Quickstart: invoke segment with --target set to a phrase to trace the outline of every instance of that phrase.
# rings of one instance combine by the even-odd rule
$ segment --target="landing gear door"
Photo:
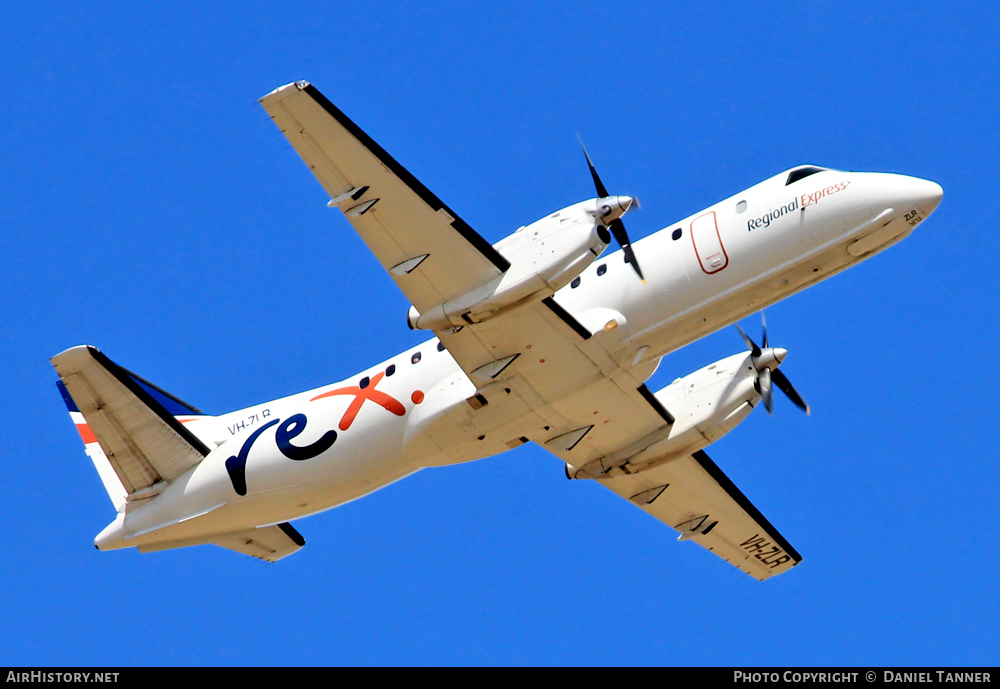
[[[715,211],[709,211],[694,219],[691,223],[691,236],[695,251],[702,269],[706,274],[712,274],[723,270],[728,264],[728,257],[723,246],[717,223]]]

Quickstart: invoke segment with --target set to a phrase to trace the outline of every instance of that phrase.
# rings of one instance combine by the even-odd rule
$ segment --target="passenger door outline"
[[[693,247],[702,269],[706,274],[713,274],[719,272],[728,266],[728,256],[723,245],[718,227],[715,211],[708,211],[692,220],[690,224],[690,231]]]

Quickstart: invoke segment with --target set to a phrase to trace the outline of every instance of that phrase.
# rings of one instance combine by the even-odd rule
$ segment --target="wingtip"
[[[258,102],[263,105],[267,105],[290,95],[290,92],[304,90],[311,85],[309,81],[299,81],[291,82],[278,87],[258,99]]]

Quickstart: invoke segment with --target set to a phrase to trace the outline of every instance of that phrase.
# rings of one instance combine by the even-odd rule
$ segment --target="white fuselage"
[[[153,500],[124,512],[96,539],[99,548],[108,549],[187,539],[287,521],[343,504],[425,467],[477,459],[509,449],[503,442],[477,441],[475,426],[463,422],[476,387],[447,352],[433,339],[342,382],[217,417],[192,417],[185,426],[215,450]],[[556,292],[556,301],[585,324],[590,314],[604,315],[609,310],[623,317],[614,332],[613,357],[648,378],[660,357],[871,256],[904,237],[934,210],[942,195],[937,184],[899,175],[824,170],[787,185],[784,172],[633,244],[647,282],[641,282],[620,251],[600,257],[572,283]],[[744,418],[755,402],[752,382],[726,388],[732,408],[723,411],[722,434]],[[668,409],[676,410],[682,386],[669,386],[657,395]],[[722,362],[737,383],[744,359],[730,357]],[[697,403],[692,403],[690,424],[678,415],[678,430],[699,425]],[[698,433],[702,447],[721,434],[702,425]],[[526,419],[523,436],[543,442],[534,436]],[[448,434],[429,432],[447,426]]]

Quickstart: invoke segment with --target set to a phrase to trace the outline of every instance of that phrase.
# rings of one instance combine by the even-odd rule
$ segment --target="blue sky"
[[[7,4],[0,20],[0,53],[6,96],[1,112],[0,352],[3,356],[0,487],[8,540],[0,570],[0,663],[33,665],[230,664],[997,664],[1000,585],[996,576],[1000,476],[995,445],[998,324],[998,87],[1000,12],[993,3],[714,4],[669,8],[652,4],[512,3],[470,10],[466,4],[246,3],[162,9],[138,4]],[[295,524],[309,542],[297,555],[271,566],[211,546],[150,555],[94,551],[91,539],[115,516],[57,394],[48,356],[84,342],[212,414],[336,381],[420,341],[404,324],[405,301],[255,101],[277,85],[308,79],[490,241],[593,192],[575,136],[581,134],[611,192],[639,196],[643,208],[627,220],[632,237],[642,237],[797,163],[903,173],[935,180],[946,190],[941,208],[903,244],[768,310],[771,341],[791,351],[783,368],[814,409],[808,418],[779,398],[774,419],[759,411],[708,452],[805,557],[794,571],[760,585],[594,484],[565,481],[559,461],[533,445],[477,463],[424,471],[362,500]],[[732,327],[664,358],[652,389],[744,347]]]

